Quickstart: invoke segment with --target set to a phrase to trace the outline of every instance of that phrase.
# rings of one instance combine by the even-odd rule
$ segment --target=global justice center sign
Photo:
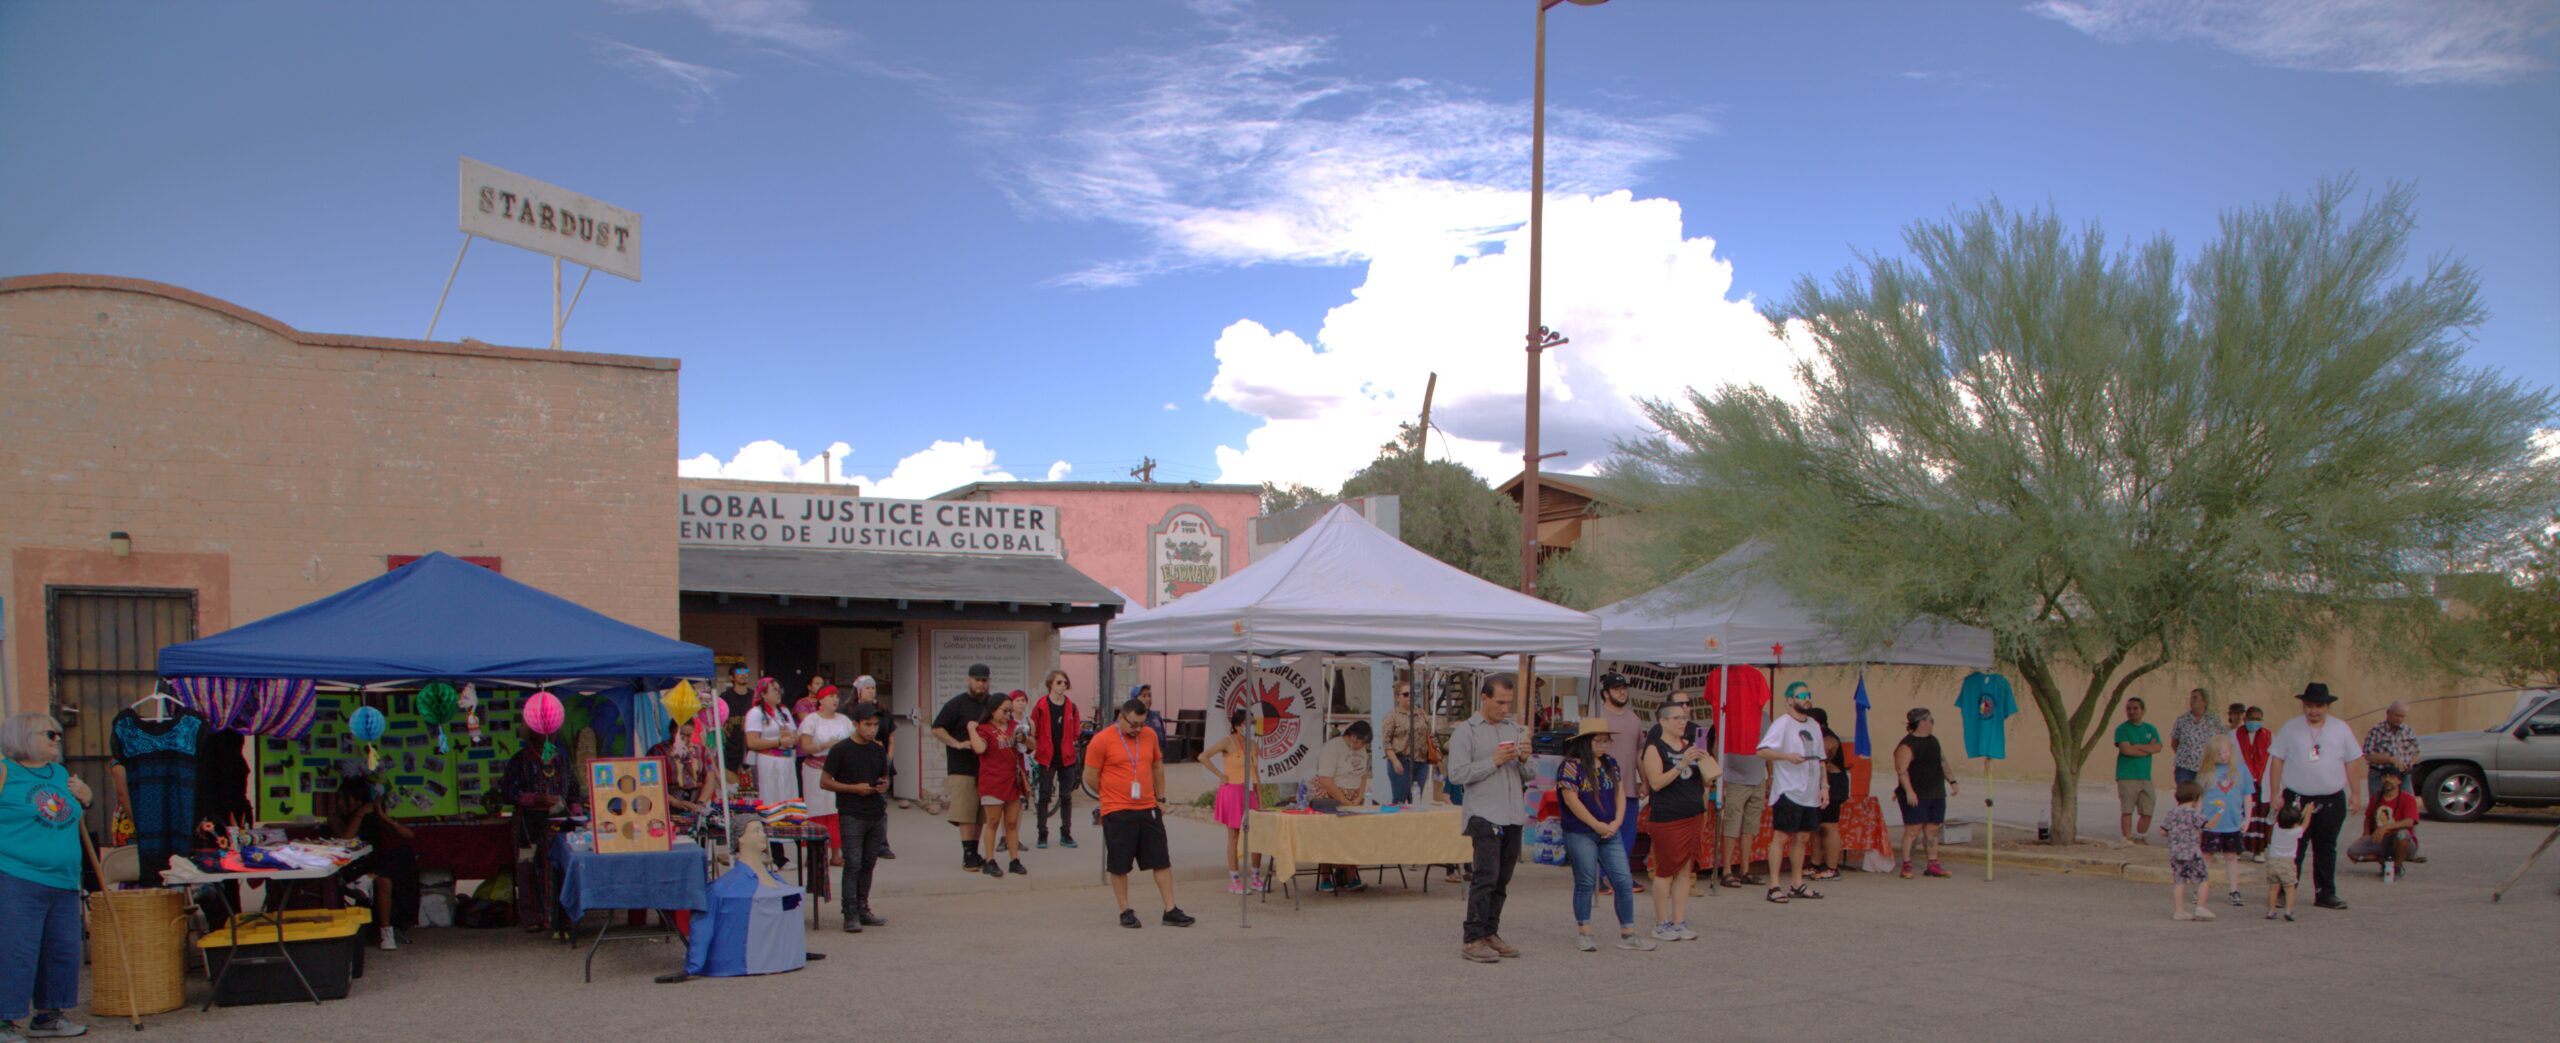
[[[681,490],[679,508],[680,545],[752,548],[854,550],[1063,558],[1056,507],[957,501],[918,501],[821,494]]]

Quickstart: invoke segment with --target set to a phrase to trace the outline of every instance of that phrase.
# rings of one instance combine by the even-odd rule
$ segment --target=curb
[[[2014,851],[1998,853],[1995,867],[2010,866],[2037,871],[2119,878],[2140,883],[2167,884],[2172,880],[2168,867],[2113,859]],[[1979,850],[1941,848],[1940,860],[1979,865],[1985,861]]]

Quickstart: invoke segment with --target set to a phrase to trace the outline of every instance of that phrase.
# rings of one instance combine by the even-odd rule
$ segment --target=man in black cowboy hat
[[[2314,866],[2315,906],[2339,911],[2348,908],[2336,889],[2337,840],[2344,823],[2361,812],[2363,789],[2348,782],[2363,777],[2364,753],[2351,727],[2327,713],[2335,698],[2325,684],[2312,681],[2298,697],[2304,714],[2282,725],[2269,748],[2268,792],[2281,794],[2281,805],[2301,806],[2306,817],[2305,850],[2270,853],[2270,857],[2293,857],[2298,867],[2307,854]]]

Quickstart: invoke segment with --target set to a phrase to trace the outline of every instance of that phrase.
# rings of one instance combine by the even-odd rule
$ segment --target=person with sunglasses
[[[62,761],[62,728],[50,715],[15,713],[0,723],[0,1040],[77,1036],[87,1029],[63,1016],[79,1004],[83,930],[80,907],[82,819],[93,797],[86,783],[71,774]]]

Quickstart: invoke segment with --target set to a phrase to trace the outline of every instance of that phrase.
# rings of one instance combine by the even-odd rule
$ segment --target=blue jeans
[[[0,871],[0,1021],[27,1022],[33,1011],[69,1011],[79,1006],[82,933],[78,891],[37,884]]]
[[[1397,759],[1389,758],[1388,763],[1391,802],[1400,806],[1411,804],[1416,793],[1427,794],[1431,776],[1431,767],[1427,764],[1413,763],[1410,771],[1401,771],[1396,767]]]
[[[1624,846],[1615,840],[1603,840],[1593,833],[1566,832],[1564,844],[1574,875],[1573,905],[1577,925],[1590,922],[1595,892],[1601,875],[1605,872],[1613,890],[1612,896],[1618,921],[1623,928],[1635,924],[1634,882],[1631,875]],[[1621,836],[1632,834],[1634,830],[1623,830]]]

